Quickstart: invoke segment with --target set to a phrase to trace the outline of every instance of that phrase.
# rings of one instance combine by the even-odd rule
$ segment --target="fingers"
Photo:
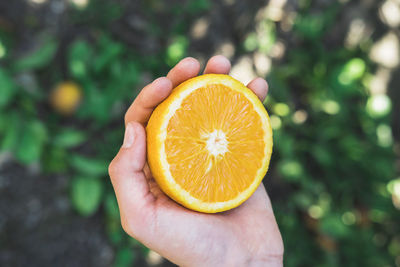
[[[246,86],[250,89],[256,94],[261,101],[265,101],[264,100],[268,92],[268,84],[264,79],[260,78],[256,78],[254,79]]]
[[[200,64],[196,59],[188,57],[182,60],[168,73],[167,77],[162,77],[157,79],[143,89],[129,108],[125,115],[125,124],[135,121],[145,125],[150,117],[151,114],[155,107],[165,99],[171,93],[172,89],[184,81],[196,76],[199,72],[200,68]],[[222,56],[218,55],[211,58],[207,64],[204,73],[213,73],[228,74],[230,70],[231,65],[228,59]],[[264,79],[260,78],[256,78],[247,85],[263,102],[268,90],[268,85]]]
[[[172,89],[182,82],[198,75],[200,68],[200,64],[196,59],[188,57],[182,60],[168,73],[167,77],[162,77],[157,79],[143,89],[129,108],[125,115],[125,124],[134,121],[144,124],[146,124],[154,108],[160,103],[171,93]]]
[[[229,60],[225,57],[220,55],[216,55],[218,56],[213,56],[208,62],[205,68],[204,73],[205,74],[212,73],[225,74],[229,74],[231,68],[231,64]],[[268,90],[268,85],[266,81],[261,78],[257,78],[253,80],[246,86],[250,89],[258,96],[262,102],[265,98],[267,94]]]
[[[230,72],[231,64],[229,60],[225,57],[221,55],[216,55],[209,59],[205,68],[204,73],[205,74],[211,73],[222,74],[227,74]]]
[[[131,234],[137,231],[131,227],[142,227],[143,222],[146,221],[144,217],[154,201],[154,196],[149,193],[149,187],[143,171],[146,159],[146,141],[145,130],[141,124],[135,122],[127,123],[125,134],[124,142],[119,152],[109,166],[109,173],[117,198],[121,214],[121,221],[125,230]],[[129,217],[129,223],[127,223],[127,217]]]
[[[135,100],[131,105],[125,115],[125,124],[127,124],[134,121],[139,123],[146,124],[149,119],[151,114],[155,107],[165,99],[172,91],[173,85],[169,79],[165,77],[162,77],[155,80],[150,84],[143,88]]]
[[[173,88],[175,87],[184,81],[193,77],[197,76],[200,70],[200,63],[195,59],[191,57],[187,57],[179,62],[175,67],[171,69],[167,75],[167,78],[172,82]]]

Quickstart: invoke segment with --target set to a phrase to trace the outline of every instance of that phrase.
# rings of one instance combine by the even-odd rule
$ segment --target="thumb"
[[[146,137],[145,130],[142,125],[136,122],[131,122],[126,125],[124,140],[123,144],[115,158],[112,161],[109,166],[109,173],[117,198],[121,214],[121,218],[128,214],[134,220],[131,222],[126,222],[122,221],[123,226],[129,225],[128,229],[124,227],[127,232],[131,232],[130,226],[139,223],[140,219],[153,200],[150,196],[151,196],[146,178],[143,171],[146,159]]]
[[[126,126],[123,144],[119,152],[110,165],[111,169],[116,171],[118,173],[125,173],[140,172],[143,170],[146,158],[146,135],[145,130],[142,125],[136,122],[129,122]],[[112,169],[113,165],[117,165],[117,168],[113,168]]]

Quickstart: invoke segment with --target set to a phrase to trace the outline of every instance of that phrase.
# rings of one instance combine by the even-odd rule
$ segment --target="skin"
[[[164,77],[158,78],[142,90],[125,114],[125,122],[126,128],[124,142],[119,152],[109,166],[109,173],[117,198],[121,216],[121,223],[123,228],[127,233],[164,257],[181,266],[282,266],[284,248],[282,239],[267,192],[262,183],[252,196],[240,206],[232,210],[215,214],[204,214],[189,210],[181,206],[170,199],[159,189],[152,176],[146,160],[146,136],[145,127],[154,108],[168,96],[173,88],[182,82],[199,74],[200,68],[199,62],[193,58],[186,58],[181,61]],[[203,73],[213,73],[228,74],[231,66],[229,60],[222,56],[214,56],[208,62]],[[268,83],[263,78],[256,78],[247,85],[262,101],[266,97],[268,89]]]

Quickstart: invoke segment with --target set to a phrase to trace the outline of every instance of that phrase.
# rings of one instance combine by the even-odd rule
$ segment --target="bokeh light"
[[[373,117],[382,117],[386,115],[390,112],[391,108],[391,101],[390,99],[387,95],[381,94],[377,95],[374,95],[369,98],[367,104],[366,109],[367,107],[367,112]]]

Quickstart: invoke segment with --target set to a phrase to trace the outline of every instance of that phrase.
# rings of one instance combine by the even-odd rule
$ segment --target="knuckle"
[[[122,221],[121,224],[122,228],[128,235],[133,236],[134,236],[134,235],[131,228],[128,223],[127,223],[124,221]]]
[[[134,117],[136,106],[137,106],[136,102],[137,104],[137,100],[138,96],[131,104],[127,110],[126,111],[124,115],[124,119],[125,125],[132,120],[133,115]]]
[[[117,173],[118,167],[118,165],[115,159],[113,160],[112,160],[108,167],[108,172],[111,178],[112,180],[113,178]]]
[[[138,238],[137,232],[138,232],[136,228],[134,223],[127,219],[122,217],[121,220],[121,224],[122,228],[127,234],[136,239]]]
[[[124,121],[126,125],[128,123],[129,115],[129,108],[128,110],[125,114],[124,117]]]
[[[147,216],[142,212],[141,212],[136,208],[130,207],[134,209],[129,209],[129,214],[127,210],[121,210],[121,217],[120,215],[122,229],[129,235],[135,238],[136,239],[140,239],[150,234],[149,229],[154,229],[150,231],[155,232],[154,227],[152,227],[152,225],[154,226],[153,222],[149,221],[148,216]]]

